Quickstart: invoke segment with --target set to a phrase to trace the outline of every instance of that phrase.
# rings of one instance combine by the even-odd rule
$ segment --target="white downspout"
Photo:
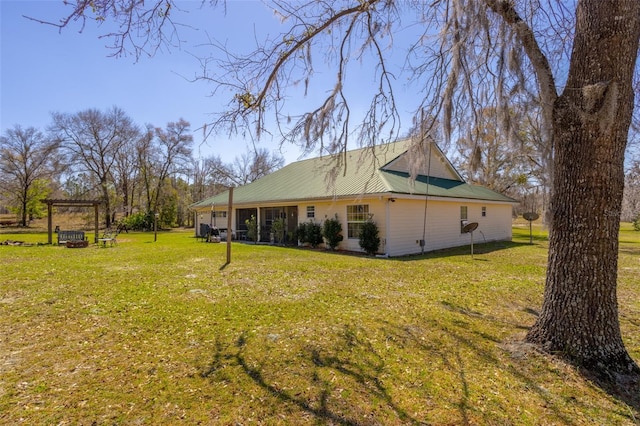
[[[390,198],[387,198],[386,203],[386,207],[385,230],[385,256],[389,257],[389,248],[391,233],[391,220],[390,205],[391,203]]]

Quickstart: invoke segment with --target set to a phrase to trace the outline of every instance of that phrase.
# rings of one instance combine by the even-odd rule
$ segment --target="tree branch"
[[[533,67],[536,75],[544,111],[552,107],[558,95],[555,85],[555,80],[548,60],[538,44],[534,33],[531,28],[520,16],[515,9],[513,2],[506,0],[485,0],[486,5],[495,13],[499,16],[513,29]]]

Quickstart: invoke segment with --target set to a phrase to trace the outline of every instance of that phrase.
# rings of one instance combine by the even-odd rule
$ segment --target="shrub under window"
[[[359,236],[359,243],[361,248],[368,254],[373,255],[378,251],[380,244],[379,231],[376,223],[369,219],[362,224]]]

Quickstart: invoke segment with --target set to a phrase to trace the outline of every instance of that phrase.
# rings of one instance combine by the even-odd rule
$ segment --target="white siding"
[[[387,195],[361,199],[308,202],[298,204],[298,223],[308,222],[306,206],[315,206],[315,217],[313,221],[321,225],[328,218],[333,218],[336,213],[342,225],[344,239],[338,246],[338,250],[361,251],[358,238],[347,239],[347,205],[365,204],[369,206],[369,213],[373,214],[373,221],[378,225],[381,241],[379,252],[394,256],[398,256],[421,253],[420,241],[423,237],[425,210],[425,199],[418,197],[406,198],[392,197],[396,202],[391,202]],[[510,204],[470,200],[429,200],[426,204],[427,222],[425,236],[425,252],[470,244],[470,235],[461,233],[460,214],[460,206],[467,206],[468,222],[478,222],[479,226],[474,232],[474,243],[508,240],[512,238],[511,220],[512,208]],[[199,222],[209,223],[210,210],[201,210],[196,213],[196,234],[199,230]],[[234,207],[232,221],[234,229],[236,209]],[[486,207],[486,216],[482,216],[482,206]]]
[[[460,206],[468,206],[468,222],[478,222],[479,226],[474,233],[474,241],[478,242],[506,240],[511,240],[511,206],[507,204],[492,204],[461,200],[457,201],[437,201],[431,200],[427,203],[423,200],[398,200],[394,203],[390,203],[390,218],[391,216],[389,243],[387,248],[389,256],[397,256],[421,252],[420,241],[423,237],[424,229],[425,252],[470,244],[470,235],[461,233],[460,212]],[[487,206],[487,216],[481,217],[481,206]],[[426,230],[424,225],[425,211],[427,215]]]
[[[386,224],[385,220],[386,216],[386,202],[377,197],[372,199],[335,200],[337,201],[299,204],[298,213],[299,211],[298,223],[307,222],[311,220],[306,217],[306,208],[309,204],[315,206],[315,215],[314,222],[322,225],[325,219],[332,218],[337,214],[339,220],[342,226],[344,239],[338,246],[338,250],[361,251],[358,238],[347,239],[347,206],[364,204],[369,206],[369,213],[373,214],[372,218],[379,228],[381,241],[380,252],[384,253],[384,232]]]

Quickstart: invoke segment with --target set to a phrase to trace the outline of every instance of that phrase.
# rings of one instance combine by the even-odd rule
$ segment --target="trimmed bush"
[[[316,248],[319,245],[323,243],[322,230],[321,226],[314,222],[307,222],[306,233],[307,241],[312,247]]]
[[[326,244],[331,250],[335,250],[339,243],[343,240],[343,236],[341,235],[342,227],[340,222],[336,214],[334,218],[327,219],[323,225],[322,234],[325,240],[326,240]]]
[[[304,223],[299,223],[294,233],[294,240],[296,240],[300,243],[298,244],[302,244],[306,243],[306,223],[302,222]]]
[[[380,243],[379,232],[378,228],[375,222],[370,219],[363,223],[359,236],[359,244],[362,249],[368,254],[373,255],[378,251]]]
[[[299,242],[303,244],[308,243],[314,248],[323,242],[322,229],[320,225],[314,222],[310,221],[308,222],[299,224],[296,230],[296,237]]]

